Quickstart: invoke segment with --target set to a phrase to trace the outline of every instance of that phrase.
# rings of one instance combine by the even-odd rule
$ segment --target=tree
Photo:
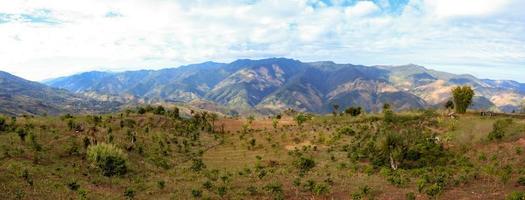
[[[360,107],[350,107],[346,109],[345,112],[345,113],[350,115],[353,116],[357,116],[361,114],[362,110],[362,108]]]
[[[0,132],[5,131],[7,126],[5,118],[2,116],[0,116]]]
[[[338,111],[339,107],[339,105],[338,104],[334,104],[332,105],[333,109],[333,115],[336,116],[337,116]]]
[[[279,118],[275,117],[272,119],[272,125],[274,129],[277,129],[279,121]]]
[[[474,94],[474,92],[470,86],[459,86],[452,89],[452,94],[454,103],[454,107],[457,113],[465,113],[468,107],[471,105]]]
[[[296,122],[298,126],[302,126],[303,123],[308,120],[308,117],[305,115],[301,113],[302,114],[298,114],[294,119]]]
[[[164,115],[166,111],[165,112],[165,108],[162,106],[160,105],[156,107],[153,111],[154,114],[157,115]]]
[[[209,118],[211,122],[212,132],[215,132],[215,123],[218,118],[219,118],[218,114],[214,113],[210,113]]]
[[[383,107],[383,111],[386,110],[387,110],[391,109],[391,105],[388,103],[384,103],[382,109]]]

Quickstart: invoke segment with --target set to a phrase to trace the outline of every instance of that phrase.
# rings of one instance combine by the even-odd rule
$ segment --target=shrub
[[[227,188],[223,186],[221,186],[217,188],[217,194],[221,197],[222,197],[226,194],[227,190]]]
[[[164,115],[166,111],[165,111],[164,107],[159,105],[159,106],[156,107],[153,111],[154,114],[157,115]]]
[[[353,116],[357,116],[361,114],[362,110],[362,108],[360,107],[350,107],[346,109],[345,112],[345,113],[350,115]]]
[[[406,199],[409,200],[416,200],[416,195],[412,192],[410,192],[406,194]]]
[[[127,172],[126,157],[122,150],[111,144],[102,143],[93,146],[89,146],[87,152],[87,158],[91,161],[93,165],[97,166],[102,172],[104,176],[108,176],[121,175],[125,174]]]
[[[265,190],[274,196],[274,199],[283,199],[283,193],[282,184],[278,182],[272,182],[274,183],[270,183],[263,187],[264,191]]]
[[[344,126],[346,127],[339,128],[337,131],[338,134],[341,134],[351,136],[355,135],[355,131],[353,130],[351,126]]]
[[[85,200],[89,199],[87,197],[88,192],[84,189],[80,189],[77,191],[78,197],[78,199],[81,200]]]
[[[511,193],[506,197],[506,200],[525,200],[525,192],[519,191],[515,191]]]
[[[124,193],[125,198],[128,199],[133,199],[135,195],[135,191],[131,188],[127,188]]]
[[[294,163],[294,164],[302,173],[307,172],[316,166],[315,161],[313,159],[304,157],[299,157]]]
[[[28,134],[27,130],[23,128],[17,128],[16,131],[17,134],[21,140],[21,141],[25,141],[25,138]]]
[[[201,170],[206,168],[206,166],[202,160],[203,159],[193,159],[193,164],[192,162],[191,170],[195,171],[196,172],[202,171]]]
[[[197,189],[192,189],[192,190],[191,192],[193,197],[196,198],[202,197],[202,191]]]
[[[77,191],[80,187],[80,185],[75,181],[71,181],[67,183],[67,187],[71,190],[73,191]]]
[[[323,183],[318,183],[320,184],[315,184],[314,188],[313,189],[313,193],[316,195],[323,195],[328,193],[329,191],[329,186]]]
[[[500,140],[504,137],[506,128],[512,123],[512,121],[508,119],[498,119],[493,125],[493,130],[489,133],[488,138],[490,140]]]
[[[0,132],[2,132],[6,130],[7,128],[7,126],[5,118],[2,116],[0,116]]]
[[[519,177],[517,181],[518,184],[522,186],[525,186],[525,176],[521,176],[523,177]]]
[[[158,188],[162,190],[163,189],[165,188],[166,182],[163,180],[159,180],[157,183]]]
[[[310,119],[308,116],[301,113],[302,114],[298,114],[297,116],[295,116],[294,120],[295,120],[298,126],[302,126],[303,123]]]

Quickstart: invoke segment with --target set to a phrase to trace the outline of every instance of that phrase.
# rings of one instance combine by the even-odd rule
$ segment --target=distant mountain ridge
[[[0,71],[0,114],[15,115],[27,114],[32,115],[74,113],[81,113],[108,112],[118,110],[122,103],[110,101],[99,101],[76,94],[70,92],[66,90],[53,88],[40,83],[29,81],[2,71]]]
[[[146,70],[119,72],[88,72],[46,81],[45,84],[53,87],[60,88],[101,100],[114,100],[124,102],[154,103],[161,102],[181,102],[204,101],[211,102],[240,111],[253,110],[270,113],[289,108],[304,111],[323,113],[330,112],[334,103],[343,108],[350,106],[361,106],[370,111],[379,111],[383,103],[390,103],[397,109],[421,108],[440,105],[450,98],[450,89],[457,85],[470,85],[475,89],[477,96],[472,107],[480,109],[498,109],[509,112],[517,108],[525,98],[525,84],[513,81],[504,81],[480,79],[470,75],[458,75],[429,69],[414,64],[399,66],[367,66],[347,64],[337,64],[331,61],[307,62],[284,58],[271,58],[258,60],[243,59],[228,63],[208,62],[158,70]]]

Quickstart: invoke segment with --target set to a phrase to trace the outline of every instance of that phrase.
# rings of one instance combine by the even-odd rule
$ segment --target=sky
[[[483,78],[516,80],[525,83],[525,0],[378,0],[370,1],[342,0],[114,0],[0,0],[0,70],[36,81],[93,70],[114,71],[145,69],[158,69],[208,61],[229,62],[243,58],[255,59],[273,57],[286,57],[306,61],[325,61],[369,65],[387,65],[418,64],[428,68],[461,74],[466,73]]]

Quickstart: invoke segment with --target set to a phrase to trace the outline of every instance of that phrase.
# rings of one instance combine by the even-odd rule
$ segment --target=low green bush
[[[125,154],[123,151],[112,144],[101,143],[96,145],[89,146],[87,152],[87,156],[88,160],[92,162],[92,164],[98,167],[102,172],[104,176],[108,176],[121,175],[125,174],[127,171],[127,159]]]

